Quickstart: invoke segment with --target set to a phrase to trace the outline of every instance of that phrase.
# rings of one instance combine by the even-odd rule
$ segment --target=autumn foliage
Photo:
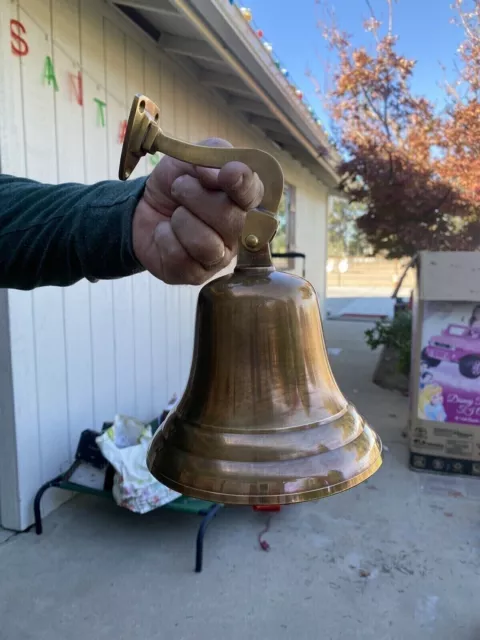
[[[455,185],[471,201],[480,207],[480,41],[480,0],[476,0],[468,4],[460,0],[456,0],[454,5],[457,17],[456,22],[464,30],[465,38],[458,50],[460,66],[459,76],[455,86],[449,86],[450,103],[447,110],[448,116],[443,124],[441,144],[446,157],[442,167],[443,175]]]
[[[364,26],[374,39],[372,50],[352,46],[350,37],[336,26],[333,20],[323,25],[324,35],[336,56],[336,66],[331,75],[331,89],[327,97],[327,105],[335,125],[337,141],[345,159],[339,168],[343,177],[341,185],[351,202],[363,204],[365,213],[358,218],[358,224],[375,251],[391,257],[411,256],[420,250],[462,250],[477,249],[480,245],[480,70],[480,12],[480,0],[473,0],[474,11],[467,14],[461,0],[457,0],[457,17],[465,31],[465,42],[460,49],[461,70],[456,87],[449,86],[446,110],[439,114],[427,99],[413,94],[410,83],[416,63],[397,52],[397,39],[392,32],[391,13],[387,31],[382,34],[382,26],[373,14]]]

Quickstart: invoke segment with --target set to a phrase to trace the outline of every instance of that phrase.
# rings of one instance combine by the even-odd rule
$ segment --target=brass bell
[[[201,289],[198,299],[193,359],[188,383],[183,396],[154,437],[149,449],[147,462],[152,475],[169,487],[185,495],[221,503],[243,505],[291,504],[333,495],[357,485],[372,475],[382,464],[380,439],[342,394],[335,381],[327,357],[317,296],[312,286],[302,278],[274,270],[270,255],[269,244],[277,229],[276,213],[283,190],[283,174],[276,160],[260,150],[206,148],[167,138],[158,127],[158,108],[144,96],[137,96],[133,104],[122,156],[120,177],[125,179],[141,156],[158,150],[183,160],[206,166],[220,167],[231,159],[245,162],[259,174],[266,187],[262,209],[249,212],[242,235],[235,272],[210,281]]]

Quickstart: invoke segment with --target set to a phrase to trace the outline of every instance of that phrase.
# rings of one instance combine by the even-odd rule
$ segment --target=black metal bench
[[[202,500],[180,496],[181,497],[159,508],[175,511],[200,515],[202,519],[199,526],[196,538],[195,567],[195,572],[201,572],[203,565],[203,546],[205,533],[208,526],[223,505]],[[42,534],[43,528],[41,512],[41,501],[44,494],[49,488],[55,488],[77,493],[94,495],[113,500],[111,489],[98,489],[79,484],[71,480],[72,476],[82,463],[78,457],[68,470],[42,485],[35,495],[34,502],[35,531],[38,535]],[[109,463],[105,472],[113,480],[114,469]],[[150,423],[154,431],[158,426],[159,420]],[[108,427],[112,423],[105,423],[104,428]]]

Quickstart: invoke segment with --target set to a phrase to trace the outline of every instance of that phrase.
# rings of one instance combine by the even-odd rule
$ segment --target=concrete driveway
[[[364,286],[362,287],[329,287],[327,294],[326,307],[329,318],[341,319],[374,319],[382,317],[389,318],[393,317],[395,301],[392,299],[393,287],[388,288],[372,287]],[[399,292],[399,296],[408,300],[410,295],[410,290],[404,287]]]

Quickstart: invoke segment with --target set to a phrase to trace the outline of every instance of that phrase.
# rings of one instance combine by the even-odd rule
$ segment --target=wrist
[[[146,179],[144,177],[124,182],[114,181],[106,182],[99,186],[99,196],[91,210],[92,222],[99,229],[98,240],[102,242],[102,246],[90,247],[97,257],[95,261],[95,272],[91,274],[94,279],[113,279],[130,276],[145,270],[134,250],[133,235],[133,222],[136,210],[142,198],[145,187]],[[100,232],[103,227],[104,233]]]

